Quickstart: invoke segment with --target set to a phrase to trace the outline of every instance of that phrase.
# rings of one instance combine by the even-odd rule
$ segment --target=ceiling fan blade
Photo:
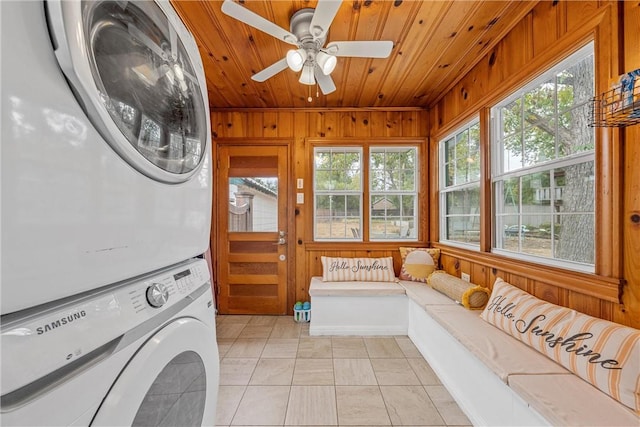
[[[199,86],[199,83],[197,78],[189,73],[183,70],[182,71],[183,75],[190,80],[197,86]]]
[[[172,56],[174,61],[177,60],[178,56],[177,43],[177,34],[175,30],[172,25],[169,25],[170,40],[171,50],[171,54]]]
[[[152,39],[132,24],[128,24],[128,33],[136,39],[160,57],[163,58],[165,57],[165,53],[161,47],[156,44]]]
[[[360,57],[381,58],[385,58],[389,56],[393,47],[393,41],[340,41],[329,43],[324,50],[327,53],[340,57]]]
[[[269,78],[289,67],[287,64],[286,58],[284,58],[255,74],[251,77],[253,81],[263,82]]]
[[[327,95],[335,91],[336,87],[330,75],[325,75],[317,64],[314,68],[314,74],[317,82],[323,94]]]
[[[230,0],[225,0],[222,5],[222,12],[236,19],[261,31],[287,43],[297,46],[298,42],[297,38],[295,35],[252,11]]]
[[[342,3],[341,0],[319,0],[312,18],[309,29],[313,37],[317,39],[321,38],[325,36]]]

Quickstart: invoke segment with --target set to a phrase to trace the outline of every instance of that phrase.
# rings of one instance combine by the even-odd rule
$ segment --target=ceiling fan
[[[341,0],[318,0],[316,8],[304,8],[294,13],[290,20],[290,32],[283,28],[231,0],[225,0],[222,5],[222,11],[226,14],[265,33],[296,47],[290,50],[285,57],[252,76],[253,80],[262,82],[288,68],[296,72],[301,71],[299,80],[302,84],[313,85],[317,82],[323,94],[327,95],[337,89],[330,75],[337,63],[337,57],[352,57],[385,58],[389,56],[393,47],[393,41],[345,41],[331,42],[324,48],[328,30],[341,4]]]

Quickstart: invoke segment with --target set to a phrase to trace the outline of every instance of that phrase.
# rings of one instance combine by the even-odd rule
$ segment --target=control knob
[[[169,297],[169,292],[166,286],[162,284],[158,283],[154,283],[147,288],[146,295],[147,300],[149,304],[153,307],[158,308],[164,305],[167,301]]]

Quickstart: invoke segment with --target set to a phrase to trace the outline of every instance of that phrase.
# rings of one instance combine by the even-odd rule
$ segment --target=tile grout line
[[[428,385],[436,386],[441,384],[424,384],[417,372],[416,367],[409,363],[409,359],[424,359],[423,355],[415,356],[410,348],[405,351],[398,341],[398,337],[394,336],[392,341],[400,350],[402,354],[401,358],[409,364],[409,372],[412,372],[418,379],[420,387],[422,388],[445,426],[449,425],[445,420],[441,411],[435,403],[427,388]],[[252,379],[256,372],[261,360],[265,359],[265,351],[277,324],[277,320],[270,327],[269,333],[266,338],[263,346],[258,356],[257,361],[251,372],[247,383],[244,388],[238,404],[231,418],[230,426],[233,424]],[[297,331],[297,336],[293,369],[288,384],[289,389],[287,397],[287,402],[284,411],[284,418],[282,426],[286,426],[286,420],[289,413],[291,399],[293,392],[295,372],[295,368],[299,360],[298,353],[300,349],[301,339],[303,338],[304,328],[300,327]],[[335,364],[336,358],[334,352],[334,340],[337,336],[328,336],[329,340],[329,351],[332,367],[334,400],[336,411],[335,426],[341,426],[340,422],[338,406],[337,386],[337,378]],[[376,382],[376,387],[381,396],[388,419],[389,425],[395,425],[390,414],[388,403],[384,397],[378,376],[373,368],[371,353],[366,339],[372,337],[355,337],[362,338],[369,364],[372,368]],[[233,359],[227,356],[233,345],[237,343],[242,333],[254,317],[250,317],[235,336],[231,340],[229,347],[220,361],[227,358]],[[218,324],[228,324],[223,321]],[[305,335],[304,338],[314,338]],[[409,357],[408,353],[416,357]],[[378,357],[385,359],[390,357]],[[390,337],[378,337],[381,338],[392,338]],[[380,355],[385,355],[383,351]],[[336,338],[345,338],[341,336]],[[406,347],[406,343],[402,344]]]

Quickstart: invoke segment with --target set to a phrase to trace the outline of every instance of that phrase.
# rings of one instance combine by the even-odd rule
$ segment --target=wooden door
[[[288,147],[280,145],[271,146],[239,145],[233,146],[221,145],[218,151],[219,155],[217,188],[219,202],[217,207],[218,233],[217,237],[219,302],[219,313],[224,314],[287,314],[287,288],[289,267],[288,234]]]

